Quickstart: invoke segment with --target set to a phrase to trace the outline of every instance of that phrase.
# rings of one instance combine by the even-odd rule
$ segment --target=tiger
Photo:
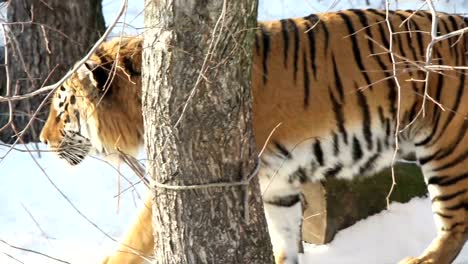
[[[257,149],[263,149],[258,176],[269,231],[277,264],[299,263],[301,242],[300,229],[302,220],[301,187],[304,183],[322,181],[332,178],[353,179],[370,175],[392,165],[395,158],[411,154],[415,156],[423,172],[427,185],[437,229],[437,236],[418,257],[408,257],[399,262],[406,264],[452,263],[464,245],[468,232],[468,135],[468,92],[465,73],[467,45],[467,36],[452,37],[434,44],[432,56],[428,58],[427,47],[431,42],[431,13],[427,11],[388,11],[388,25],[385,10],[351,10],[313,14],[305,17],[259,22],[256,29],[251,78],[253,102],[253,128]],[[143,129],[141,106],[141,56],[144,42],[142,38],[114,39],[101,45],[94,55],[58,89],[53,97],[48,118],[39,138],[71,165],[79,164],[92,150],[108,155],[119,151],[133,155],[143,143]],[[107,257],[104,263],[141,263],[152,254],[154,243],[152,228],[151,197],[123,241],[118,252]],[[467,27],[468,20],[456,15],[438,13],[438,34],[445,34]]]

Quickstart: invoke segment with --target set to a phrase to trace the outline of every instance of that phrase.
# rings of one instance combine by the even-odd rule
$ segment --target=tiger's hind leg
[[[467,238],[468,230],[468,219],[467,215],[468,203],[468,132],[467,134],[468,123],[457,116],[441,136],[437,138],[437,133],[432,135],[421,141],[425,144],[416,144],[416,151],[427,183],[430,196],[437,229],[437,236],[426,249],[418,258],[409,258],[399,263],[410,264],[445,264],[452,263],[463,247]]]
[[[259,173],[259,178],[263,199],[266,218],[275,257],[275,264],[299,264],[299,252],[302,247],[301,227],[302,219],[302,209],[300,193],[300,183],[295,181],[293,177],[288,177],[285,171],[275,172],[275,169],[271,170],[263,167]],[[284,168],[289,167],[286,161]]]

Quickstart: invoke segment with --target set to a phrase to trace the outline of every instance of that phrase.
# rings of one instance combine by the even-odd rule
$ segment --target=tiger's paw
[[[276,255],[275,256],[275,264],[299,264],[299,262],[297,256],[289,256],[289,258],[285,252],[286,251],[281,251]]]
[[[102,262],[101,264],[108,264],[109,262],[110,257],[108,255]]]
[[[431,259],[424,259],[412,257],[407,257],[399,262],[398,264],[435,264],[435,262]]]

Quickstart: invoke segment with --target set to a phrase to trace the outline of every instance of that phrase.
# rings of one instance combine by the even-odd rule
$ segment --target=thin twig
[[[6,256],[16,261],[16,262],[24,264],[25,263],[21,261],[11,255],[7,253],[3,252]]]
[[[5,101],[12,100],[12,101],[24,99],[39,94],[56,89],[60,86],[76,72],[95,52],[99,47],[106,39],[109,35],[126,9],[127,3],[128,0],[123,0],[122,6],[118,14],[114,20],[109,26],[104,33],[98,40],[84,57],[75,64],[69,72],[65,75],[56,83],[51,85],[45,86],[33,92],[27,94],[21,95],[12,96],[7,98],[0,96],[0,102]]]
[[[386,21],[389,32],[389,48],[391,60],[392,62],[393,78],[395,82],[397,90],[397,104],[396,121],[396,125],[394,134],[395,148],[392,159],[391,164],[391,171],[392,183],[390,189],[386,198],[387,205],[387,209],[391,208],[390,207],[390,197],[396,185],[395,172],[394,167],[396,160],[398,152],[399,146],[399,142],[398,138],[400,122],[401,95],[401,86],[398,77],[397,78],[396,59],[393,50],[393,32],[391,24],[389,17],[389,12],[390,4],[388,0],[386,0]]]
[[[38,222],[32,214],[26,207],[22,202],[21,205],[23,208],[27,213],[33,221],[38,229],[39,229],[42,235],[48,242],[50,246],[52,246],[50,242],[49,237],[41,227]]]
[[[32,253],[43,256],[50,259],[55,260],[55,261],[67,264],[71,264],[70,262],[59,259],[46,254],[35,250],[24,248],[16,246],[13,245],[9,243],[2,239],[0,239],[0,243],[1,242],[12,248],[23,251],[27,252]]]

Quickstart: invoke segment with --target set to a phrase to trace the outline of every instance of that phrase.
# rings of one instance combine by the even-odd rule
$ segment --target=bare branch
[[[75,64],[71,70],[56,83],[51,85],[45,86],[33,92],[23,95],[19,95],[15,96],[7,97],[0,96],[0,102],[5,101],[19,100],[31,97],[32,96],[49,91],[57,89],[60,86],[78,70],[95,52],[98,48],[106,39],[108,37],[120,18],[127,9],[128,4],[128,0],[122,0],[122,6],[120,9],[118,14],[114,20],[109,26],[104,33],[93,46],[87,54],[80,60]]]
[[[388,194],[386,198],[387,204],[388,209],[390,205],[390,197],[393,192],[394,188],[396,185],[394,166],[396,161],[397,156],[399,147],[399,143],[398,138],[400,122],[401,90],[401,86],[398,77],[397,78],[396,59],[393,50],[393,32],[390,20],[389,19],[389,12],[390,4],[388,0],[386,0],[386,21],[389,32],[389,48],[391,60],[392,62],[393,78],[395,82],[397,90],[397,103],[398,101],[396,116],[396,124],[394,136],[395,144],[395,148],[392,159],[391,166],[392,185],[391,186]]]
[[[10,247],[15,249],[32,253],[43,256],[50,259],[54,260],[61,263],[72,264],[69,262],[65,261],[40,252],[35,250],[24,248],[12,245],[13,244],[10,244],[4,240],[2,239],[0,239],[0,243],[1,242]]]

